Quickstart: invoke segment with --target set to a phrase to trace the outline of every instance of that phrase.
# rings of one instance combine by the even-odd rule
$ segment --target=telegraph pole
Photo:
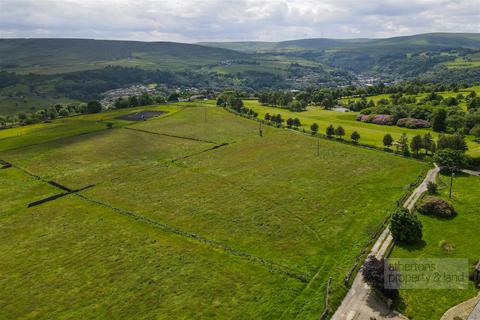
[[[260,120],[259,125],[259,136],[262,137],[263,137],[262,127],[262,123]]]
[[[449,193],[449,197],[451,200],[452,194],[453,179],[455,175],[455,174],[453,169],[452,167],[451,174],[450,184]]]
[[[320,139],[318,136],[317,141],[317,156],[319,156],[320,142],[319,144]]]

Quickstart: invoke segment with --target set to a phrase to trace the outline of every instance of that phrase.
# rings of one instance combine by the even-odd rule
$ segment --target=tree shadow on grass
[[[393,309],[403,314],[405,311],[407,307],[407,304],[404,299],[401,295],[400,293],[399,296],[394,300],[393,305]]]
[[[411,252],[423,249],[426,245],[426,241],[422,240],[418,242],[413,244],[397,243],[395,244],[399,247],[408,251],[409,252]]]

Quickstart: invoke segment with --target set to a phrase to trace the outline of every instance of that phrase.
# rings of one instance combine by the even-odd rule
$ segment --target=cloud
[[[76,37],[104,39],[124,39],[154,41],[179,41],[184,42],[238,40],[251,40],[274,41],[301,38],[318,37],[341,38],[364,37],[386,37],[429,32],[480,32],[480,8],[478,0],[273,0],[140,0],[132,1],[116,0],[0,0],[0,37]]]

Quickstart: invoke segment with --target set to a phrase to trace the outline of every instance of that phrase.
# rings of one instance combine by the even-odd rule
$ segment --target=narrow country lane
[[[341,304],[332,317],[332,320],[354,320],[387,319],[408,319],[400,314],[395,312],[391,312],[385,302],[374,295],[368,284],[364,281],[361,272],[358,272],[350,289]],[[430,181],[434,182],[437,174],[441,170],[436,166],[428,171],[422,183],[416,188],[405,202],[404,207],[411,210],[417,201],[427,189],[427,185]],[[370,251],[370,255],[374,255],[379,259],[384,258],[393,242],[392,236],[387,226]]]

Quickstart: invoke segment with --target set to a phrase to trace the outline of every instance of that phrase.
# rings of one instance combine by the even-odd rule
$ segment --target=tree
[[[408,142],[408,138],[406,134],[404,133],[403,133],[397,142],[398,147],[401,151],[403,155],[408,156],[410,155],[409,147]]]
[[[225,107],[226,102],[225,101],[223,97],[221,96],[217,98],[216,105],[220,107]]]
[[[463,135],[459,133],[456,133],[452,135],[440,135],[437,142],[438,149],[449,149],[458,150],[464,152],[468,150],[468,147],[466,143],[465,139]]]
[[[138,97],[138,101],[139,105],[144,106],[153,104],[153,100],[149,94],[145,93]]]
[[[436,183],[431,181],[430,180],[427,184],[427,190],[430,195],[433,195],[437,193],[438,187]]]
[[[360,138],[360,134],[356,131],[354,131],[351,135],[351,138],[356,144]]]
[[[342,138],[345,134],[345,129],[344,131],[343,127],[339,126],[335,129],[335,135],[339,137],[340,138]]]
[[[98,113],[102,111],[102,106],[100,102],[98,101],[91,101],[87,103],[87,112],[90,113]]]
[[[447,127],[446,123],[447,113],[445,109],[439,109],[433,114],[432,123],[432,127],[434,131],[438,132],[442,132],[446,131],[446,127]]]
[[[312,135],[316,135],[319,129],[319,127],[317,123],[313,123],[310,127]]]
[[[270,121],[271,119],[271,117],[269,113],[267,113],[264,115],[264,119],[267,121]]]
[[[480,138],[480,124],[476,124],[470,131],[469,133],[472,135],[477,136],[475,137]]]
[[[288,118],[286,122],[288,128],[291,128],[294,122],[295,121],[291,118]]]
[[[410,145],[411,150],[417,155],[418,155],[420,150],[424,147],[422,137],[419,135],[417,135],[412,138]]]
[[[458,114],[454,114],[450,116],[449,116],[446,121],[447,121],[448,127],[452,128],[455,132],[459,129],[464,127],[465,125],[465,117]]]
[[[168,102],[178,102],[180,97],[180,95],[178,93],[174,92],[170,94],[167,99]]]
[[[457,170],[459,168],[465,165],[466,159],[463,152],[458,150],[446,149],[438,150],[434,157],[434,162],[438,164],[440,167],[448,169],[451,171]]]
[[[271,117],[271,121],[277,124],[277,126],[280,126],[283,121],[284,123],[284,118],[283,120],[280,114],[276,114],[278,115],[275,115]]]
[[[328,137],[332,137],[335,133],[335,129],[334,129],[333,125],[329,125],[326,129],[326,134]]]
[[[128,98],[128,102],[130,107],[134,107],[139,106],[139,104],[138,100],[136,96],[131,96]]]
[[[294,118],[293,121],[293,126],[296,126],[294,127],[299,128],[301,126],[301,122],[299,118]]]
[[[433,155],[436,149],[436,145],[430,133],[428,132],[423,136],[422,140],[424,150],[425,148],[425,153],[428,154],[428,151],[431,151]]]
[[[476,110],[474,109],[480,108],[480,97],[473,97],[468,103],[467,108],[470,112],[470,110]]]
[[[386,265],[384,259],[377,259],[374,255],[370,255],[365,262],[362,269],[362,274],[364,279],[371,287],[380,292],[384,295],[389,298],[394,299],[398,296],[398,289],[387,289],[385,286],[385,275],[387,270],[385,268],[390,266]]]
[[[335,102],[330,94],[323,99],[321,103],[326,110],[329,110],[333,108],[335,104]]]
[[[401,243],[409,244],[413,244],[421,241],[423,235],[422,232],[422,225],[416,216],[406,209],[405,208],[401,208],[393,214],[392,218],[390,222],[390,230],[395,241]]]
[[[383,145],[388,148],[390,148],[393,144],[393,139],[391,135],[390,134],[386,134],[383,139]]]

